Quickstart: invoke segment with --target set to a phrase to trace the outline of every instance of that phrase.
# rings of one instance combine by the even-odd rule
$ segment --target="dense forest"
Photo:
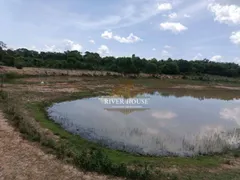
[[[16,68],[29,67],[43,67],[47,68],[70,69],[98,70],[108,71],[112,71],[127,74],[137,74],[141,73],[156,74],[168,74],[173,75],[180,74],[184,74],[188,75],[193,74],[204,74],[225,76],[232,77],[240,77],[240,66],[234,63],[228,63],[212,62],[206,59],[202,60],[187,61],[182,59],[178,60],[174,60],[170,58],[166,60],[158,60],[154,58],[149,60],[137,56],[133,54],[132,57],[117,57],[110,56],[106,57],[102,57],[97,53],[92,52],[88,52],[82,53],[77,51],[55,52],[39,52],[22,48],[14,50],[10,49],[7,49],[6,44],[0,41],[0,65],[11,66],[15,66]]]

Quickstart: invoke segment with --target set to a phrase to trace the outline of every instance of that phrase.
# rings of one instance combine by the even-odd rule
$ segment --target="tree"
[[[0,48],[1,50],[7,48],[7,45],[2,41],[0,41]]]
[[[171,61],[166,63],[165,64],[162,68],[162,72],[165,74],[171,74],[169,75],[179,74],[180,70],[179,72],[179,68],[176,62]]]
[[[141,58],[134,55],[132,58],[132,62],[136,68],[139,73],[142,72],[144,72],[146,65],[148,61],[145,59],[143,58],[142,60]]]
[[[4,65],[3,59],[4,53],[3,54],[3,49],[7,48],[7,45],[2,41],[0,41],[0,65]],[[4,74],[2,73],[0,74],[1,76],[1,89],[2,91],[4,80]]]
[[[100,70],[104,70],[117,72],[125,74],[137,74],[141,72],[152,74],[160,73],[169,74],[187,74],[210,75],[216,75],[232,77],[240,77],[240,65],[233,63],[227,63],[213,62],[208,60],[208,59],[192,61],[183,60],[183,59],[178,60],[174,60],[170,58],[167,60],[158,60],[154,58],[149,60],[141,58],[134,54],[129,57],[119,57],[117,58],[112,56],[106,57],[102,57],[97,53],[88,51],[83,54],[78,51],[54,52],[39,52],[31,50],[24,48],[20,48],[15,50],[7,49],[7,45],[0,40],[0,65],[13,66],[19,65],[18,67],[24,66],[25,67],[47,67],[51,68],[72,69]]]
[[[179,68],[179,71],[184,74],[187,73],[191,72],[192,68],[192,64],[188,61],[181,59],[177,61],[177,64]]]
[[[85,63],[86,61],[87,65],[88,63],[90,68],[90,65],[92,70],[95,69],[95,70],[98,69],[101,61],[101,58],[99,54],[98,53],[94,53],[90,52],[87,51],[83,57]]]
[[[155,75],[157,72],[158,71],[157,67],[158,66],[154,63],[151,62],[147,64],[146,69],[146,73],[153,74]]]

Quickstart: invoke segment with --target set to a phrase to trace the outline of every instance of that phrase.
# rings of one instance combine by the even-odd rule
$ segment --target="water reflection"
[[[154,111],[156,112],[152,112],[151,115],[153,117],[159,119],[172,119],[176,117],[178,115],[173,112],[169,111]]]
[[[188,97],[188,96],[191,97],[199,99],[199,100],[212,99],[227,100],[225,101],[232,100],[236,100],[240,99],[240,94],[238,90],[231,90],[213,89],[203,89],[199,90],[185,89],[179,89],[168,88],[164,89],[161,89],[161,92],[158,93],[159,94],[162,96],[167,97],[173,96],[177,98]],[[154,90],[148,90],[149,94],[153,95],[157,93]]]
[[[150,94],[146,94],[151,97],[148,106],[149,110],[143,111],[134,111],[126,115],[118,111],[106,111],[103,106],[97,98],[92,98],[60,103],[56,104],[48,109],[50,117],[70,132],[77,134],[85,138],[102,144],[112,148],[141,154],[162,155],[185,155],[202,154],[216,152],[220,152],[226,148],[235,148],[239,146],[240,141],[238,129],[240,124],[240,100],[225,101],[217,99],[205,99],[201,101],[196,98],[185,96],[178,98],[174,96],[167,96],[157,92],[154,92]]]
[[[222,109],[220,112],[220,117],[227,120],[230,120],[235,121],[240,127],[240,106],[237,107],[227,108]]]

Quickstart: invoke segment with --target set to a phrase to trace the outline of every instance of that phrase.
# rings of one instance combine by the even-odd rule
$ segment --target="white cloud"
[[[168,45],[165,45],[164,48],[169,49],[172,47]]]
[[[187,30],[188,28],[180,23],[168,22],[164,22],[166,23],[161,23],[160,26],[162,30],[168,30],[173,32],[174,33],[179,33],[179,32]]]
[[[220,23],[231,24],[239,25],[240,23],[240,6],[234,5],[222,5],[214,3],[215,4],[209,4],[208,8],[215,16],[214,20],[220,22]]]
[[[59,42],[55,45],[45,45],[45,48],[41,50],[43,51],[58,52],[71,51],[77,50],[78,51],[82,51],[83,49],[82,45],[79,44],[71,40],[67,39],[64,40]],[[35,49],[37,49],[36,46]]]
[[[33,45],[33,46],[30,47],[31,50],[32,48],[32,50],[40,52],[41,50],[37,48],[37,47]]]
[[[195,9],[193,10],[183,12],[182,9],[184,9],[190,5],[195,4],[206,0],[196,1],[190,1],[183,4],[179,7],[175,8],[176,6],[172,3],[173,9],[169,11],[164,11],[160,12],[158,9],[158,5],[155,1],[162,2],[168,2],[173,3],[168,0],[133,0],[125,2],[125,0],[116,3],[108,4],[113,8],[106,12],[106,8],[101,10],[101,16],[98,14],[92,14],[84,11],[78,12],[68,13],[67,14],[68,10],[64,8],[69,6],[64,6],[61,8],[56,8],[57,12],[58,11],[56,16],[49,16],[50,19],[48,23],[40,26],[45,26],[44,30],[43,28],[42,28],[36,32],[34,30],[33,25],[26,25],[34,23],[35,25],[36,21],[32,22],[35,17],[29,17],[28,18],[23,10],[18,15],[15,11],[13,17],[4,17],[9,19],[5,25],[7,27],[6,25],[18,17],[20,27],[18,28],[29,30],[29,32],[25,31],[24,37],[17,36],[19,35],[11,32],[7,30],[2,32],[8,44],[12,44],[16,46],[29,46],[33,44],[39,48],[44,49],[44,44],[47,44],[46,49],[50,50],[52,51],[56,49],[61,50],[65,49],[63,44],[60,44],[56,38],[61,37],[76,37],[80,33],[87,38],[88,46],[94,46],[88,41],[92,39],[96,40],[97,45],[95,45],[96,49],[102,44],[107,45],[112,52],[113,50],[107,41],[101,43],[93,36],[94,31],[81,31],[75,28],[81,28],[82,24],[86,23],[83,27],[83,29],[95,29],[96,27],[96,32],[101,32],[97,35],[100,37],[104,30],[108,30],[107,32],[113,33],[109,42],[113,41],[113,43],[118,44],[114,38],[113,40],[113,36],[118,35],[119,41],[123,41],[128,42],[126,40],[130,33],[133,32],[133,34],[138,36],[144,40],[142,44],[149,40],[148,39],[149,37],[139,34],[135,31],[129,31],[125,34],[120,33],[125,29],[113,29],[129,23],[129,24],[142,21],[142,19],[149,19],[141,25],[145,25],[144,34],[151,34],[150,31],[154,32],[155,26],[150,27],[149,22],[157,23],[155,21],[157,17],[164,18],[160,16],[163,14],[169,15],[171,13],[177,13],[177,18],[173,20],[165,20],[161,22],[179,22],[186,26],[190,29],[187,23],[191,24],[192,22],[188,22],[199,18],[200,15],[207,19],[210,12],[206,13],[207,10],[206,7],[199,12],[199,16],[194,13]],[[239,57],[237,49],[235,49],[239,47],[230,47],[234,45],[225,42],[226,38],[218,39],[217,45],[215,41],[211,40],[207,33],[206,36],[196,37],[194,43],[205,48],[204,50],[197,49],[193,55],[186,51],[185,55],[181,58],[186,58],[190,57],[191,58],[199,52],[203,52],[205,56],[210,58],[212,56],[217,54],[210,52],[212,51],[217,51],[221,48],[223,48],[221,54],[224,58],[227,57],[233,61],[234,57]],[[164,48],[165,43],[160,47],[155,45],[160,38],[155,38],[151,40],[151,42],[146,44],[149,50],[154,54],[159,53],[159,56]],[[227,37],[227,38],[230,43],[231,30],[228,34],[223,28],[217,32],[215,36],[223,35]],[[185,40],[186,47],[181,47],[182,51],[185,51],[189,47],[193,47],[189,41],[191,38],[186,37]],[[204,39],[210,40],[207,44],[208,47],[206,48],[206,44],[195,42]],[[120,56],[125,54],[123,53],[131,54],[122,49],[116,54]],[[66,35],[66,31],[69,27],[73,28],[70,36]],[[25,39],[24,43],[22,40],[27,33],[32,38]],[[182,39],[176,39],[175,45],[170,43],[173,46],[180,46],[178,41]],[[58,36],[50,36],[56,32],[55,29],[61,29],[58,32]],[[143,52],[135,52],[140,54],[144,57],[150,56]],[[184,18],[184,14],[188,14],[193,17],[189,19]],[[174,51],[167,49],[166,50],[173,54],[175,59]],[[196,34],[199,29],[194,28],[190,30],[196,30],[196,32],[190,32]],[[219,41],[223,43],[225,47],[220,47]],[[157,47],[157,51],[151,51],[153,47]],[[202,23],[202,22],[196,20],[195,24]],[[126,7],[130,7],[134,7],[124,11]],[[156,10],[159,16],[153,18],[156,14]],[[75,44],[79,43],[84,46],[81,41],[79,42],[75,42]],[[51,5],[56,3],[53,2],[52,1],[50,7],[55,7]],[[159,28],[161,21],[156,25]],[[240,30],[236,28],[231,31],[236,31]],[[6,8],[10,12],[12,12],[10,8]],[[42,17],[36,17],[38,19],[42,20]],[[51,10],[47,15],[52,14]],[[26,15],[26,20],[22,17]],[[15,34],[12,38],[10,34]],[[235,43],[238,43],[239,41],[234,40]],[[211,27],[211,23],[207,29]],[[74,41],[78,39],[76,39],[70,39]],[[66,18],[62,15],[65,14]],[[70,6],[74,6],[74,2],[73,4]],[[125,6],[119,6],[121,5],[127,5]],[[61,20],[57,20],[58,17]],[[3,5],[2,8],[5,8]],[[32,8],[26,7],[30,9]],[[187,30],[186,33],[187,36]]]
[[[16,28],[18,23],[25,25],[24,26],[27,31],[32,25],[38,30],[36,32],[48,30],[49,31],[56,32],[56,30],[69,27],[78,29],[83,30],[96,29],[100,30],[107,29],[120,28],[129,26],[143,22],[149,20],[157,15],[162,12],[158,8],[164,7],[163,9],[168,8],[169,5],[163,6],[157,3],[158,0],[133,0],[129,1],[125,0],[121,1],[107,3],[107,6],[103,6],[99,12],[95,13],[89,13],[86,8],[79,12],[75,11],[71,11],[71,9],[78,5],[78,2],[62,1],[52,1],[47,5],[39,1],[35,1],[29,4],[25,3],[25,1],[20,0],[10,0],[6,3],[0,3],[1,10],[0,12],[3,16],[9,20],[13,19],[11,23],[15,23]],[[84,2],[85,5],[83,7],[91,6],[91,2]],[[17,25],[14,21],[15,18],[19,20]],[[17,1],[22,2],[20,7],[16,9],[20,4],[17,3]],[[179,3],[171,3],[175,6]],[[31,12],[25,10],[27,9],[31,9]],[[34,11],[34,15],[30,13]],[[9,26],[10,23],[6,20]],[[45,22],[40,24],[39,22]],[[176,0],[169,0],[174,1]]]
[[[142,41],[142,39],[137,36],[136,36],[132,33],[131,32],[129,36],[125,38],[126,37],[121,37],[117,35],[113,36],[113,40],[114,39],[119,42],[122,43],[134,43],[140,41]]]
[[[171,57],[171,55],[168,51],[164,50],[161,51],[161,56],[165,58],[167,58]]]
[[[198,21],[199,21],[199,19],[203,18],[207,15],[205,14],[207,13],[203,14],[202,13],[207,7],[209,3],[208,0],[197,0],[195,1],[187,1],[190,3],[187,3],[176,11],[177,15],[178,15],[177,20],[189,18],[191,16],[189,15],[196,17],[193,19],[192,17],[191,20]]]
[[[235,59],[234,57],[234,61],[235,63],[240,65],[240,57],[236,57]]]
[[[177,16],[177,13],[172,13],[167,16],[171,19],[177,18],[178,14]]]
[[[98,49],[98,53],[101,55],[106,55],[110,53],[110,52],[109,48],[105,45],[101,45]]]
[[[220,55],[216,55],[212,57],[211,56],[210,61],[218,62],[221,61],[223,57]]]
[[[223,4],[228,4],[239,5],[240,7],[240,1],[238,0],[212,0],[213,2]]]
[[[156,48],[153,48],[152,51],[156,51]]]
[[[71,17],[72,16],[69,16],[63,18],[67,20],[71,18],[71,22],[67,22],[75,25],[82,29],[97,29],[95,28],[101,29],[108,28],[110,29],[126,27],[143,22],[152,18],[156,16],[164,11],[171,10],[172,8],[172,4],[168,3],[155,4],[157,0],[152,0],[148,1],[144,0],[132,0],[130,1],[120,1],[114,4],[119,7],[114,14],[110,14],[97,17],[97,18],[91,15],[79,14],[75,16]],[[173,4],[176,5],[180,3],[178,3]],[[65,15],[66,16],[66,13],[62,13]]]
[[[95,44],[95,41],[92,39],[88,41],[91,42],[89,43]]]
[[[112,39],[113,36],[111,31],[104,31],[101,35],[102,38],[107,39]]]
[[[203,57],[204,56],[200,53],[197,54],[197,55],[193,57],[193,60],[201,60]]]
[[[163,4],[158,4],[158,10],[161,11],[171,10],[172,9],[172,5],[169,3],[161,3]]]
[[[45,45],[45,49],[43,50],[50,52],[57,51],[55,52],[60,51],[62,50],[57,50],[55,45],[52,45],[48,46],[50,45]]]
[[[64,42],[64,50],[74,50],[81,51],[82,50],[82,46],[79,44],[67,39],[65,39]]]
[[[110,31],[104,31],[104,32],[101,36],[103,37],[101,38],[108,39],[113,39],[121,43],[134,43],[138,42],[143,40],[141,38],[137,36],[132,33],[128,34],[130,35],[126,37],[122,37],[118,35],[112,35],[114,34]]]
[[[230,37],[231,42],[234,42],[232,43],[240,45],[240,31],[236,31],[238,32],[232,32],[231,36]]]

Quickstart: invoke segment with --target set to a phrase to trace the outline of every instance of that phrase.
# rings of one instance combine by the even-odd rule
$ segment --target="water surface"
[[[189,96],[176,97],[162,94],[158,92],[151,94],[143,94],[150,98],[146,107],[148,109],[141,111],[122,111],[118,109],[114,111],[105,110],[110,107],[102,104],[98,97],[84,99],[67,102],[57,103],[48,109],[49,115],[54,121],[60,124],[64,128],[70,132],[77,134],[89,140],[100,143],[111,148],[140,154],[161,155],[180,155],[188,156],[196,154],[202,154],[216,152],[220,152],[227,148],[235,148],[239,146],[240,140],[239,132],[240,120],[240,100],[235,99],[231,100],[212,99],[200,99]]]

